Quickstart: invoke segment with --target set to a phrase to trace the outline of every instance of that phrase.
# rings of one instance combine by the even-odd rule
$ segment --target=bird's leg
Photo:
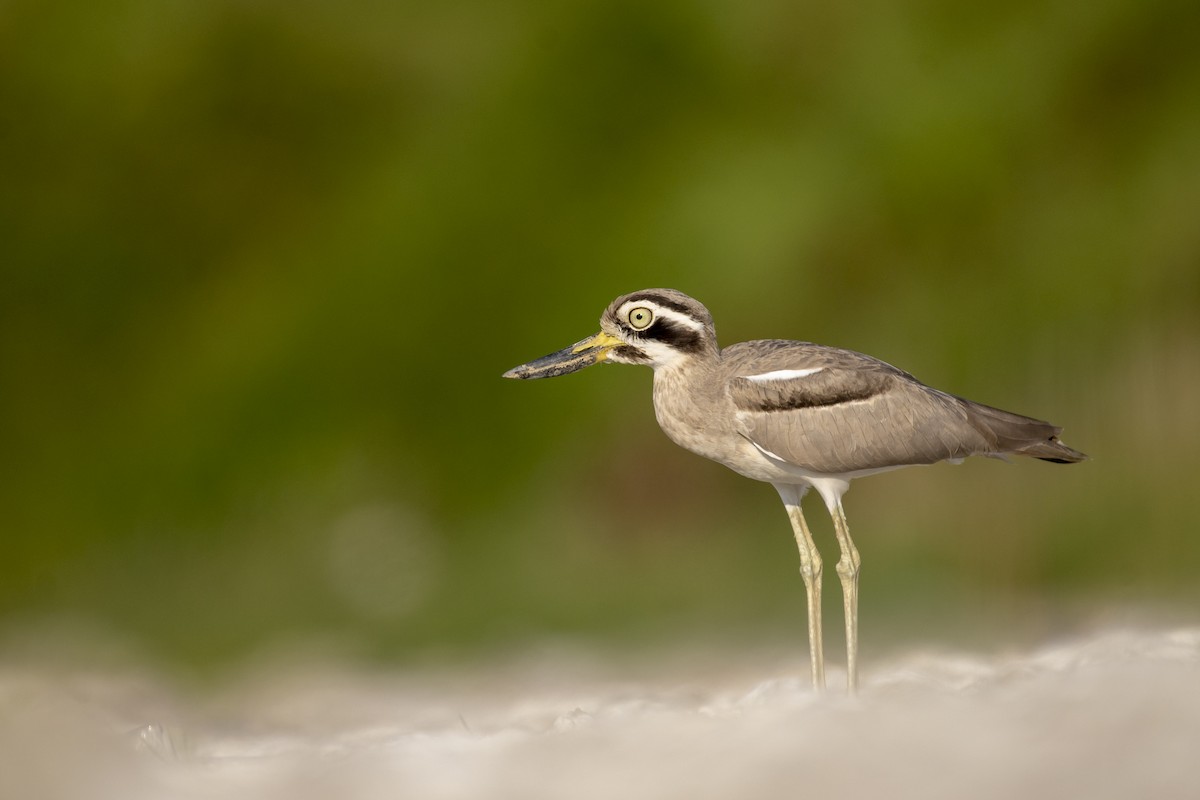
[[[824,670],[821,591],[822,571],[822,561],[802,513],[800,504],[788,508],[798,546],[801,562],[800,571],[806,587],[808,619],[808,629],[813,687],[819,691],[824,691],[826,685]]]
[[[825,688],[821,603],[822,560],[802,513],[800,501],[805,490],[795,486],[777,486],[789,515],[800,555],[800,571],[805,584],[806,594],[812,682],[815,690],[822,692]]]
[[[858,686],[857,657],[858,633],[858,579],[860,567],[860,555],[850,536],[847,522],[840,499],[830,508],[841,553],[836,569],[842,584],[845,616],[848,690],[850,694],[856,693]]]

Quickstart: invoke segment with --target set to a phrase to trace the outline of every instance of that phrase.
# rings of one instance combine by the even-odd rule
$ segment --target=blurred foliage
[[[630,643],[699,636],[803,636],[803,597],[790,530],[773,492],[674,448],[654,426],[647,372],[606,368],[527,386],[498,379],[503,369],[585,337],[612,296],[648,286],[673,285],[708,303],[725,342],[770,336],[806,338],[874,353],[949,391],[1065,424],[1065,440],[1096,457],[1080,467],[983,462],[898,473],[857,483],[846,504],[864,559],[864,647],[879,647],[891,622],[950,640],[993,625],[1036,631],[1072,624],[1097,606],[1194,603],[1200,558],[1198,478],[1200,370],[1200,5],[1172,0],[997,4],[780,2],[320,2],[9,0],[0,4],[0,604],[9,632],[66,624],[102,631],[179,665],[219,665],[278,641],[318,639],[362,657],[409,658],[553,636],[597,636]],[[810,514],[826,554],[834,544],[818,506]]]

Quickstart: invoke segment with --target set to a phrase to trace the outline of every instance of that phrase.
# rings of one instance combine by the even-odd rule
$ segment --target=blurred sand
[[[138,675],[43,674],[27,666],[0,670],[0,798],[257,798],[623,798],[944,797],[967,798],[1152,798],[1200,796],[1200,628],[1165,631],[1111,631],[1007,657],[916,655],[866,667],[861,698],[845,699],[834,670],[829,695],[815,697],[798,671],[780,673],[778,660],[689,674],[685,657],[652,674],[639,667],[633,680],[621,677],[623,664],[596,665],[578,657],[549,656],[514,665],[447,674],[370,675],[348,670],[287,674],[279,669],[253,674],[217,696],[194,697]]]

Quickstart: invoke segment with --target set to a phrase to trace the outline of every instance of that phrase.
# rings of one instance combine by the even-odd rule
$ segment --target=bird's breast
[[[727,402],[722,393],[715,392],[712,386],[700,381],[690,380],[678,371],[661,369],[655,372],[653,399],[657,421],[665,434],[680,446],[707,457],[719,460],[720,443],[731,433],[728,424],[732,410],[724,407]]]
[[[724,465],[744,475],[760,480],[775,480],[775,475],[758,474],[765,465],[764,459],[745,438],[737,432],[736,412],[722,382],[691,379],[686,375],[662,369],[656,371],[654,382],[654,405],[657,421],[666,435],[679,446]]]

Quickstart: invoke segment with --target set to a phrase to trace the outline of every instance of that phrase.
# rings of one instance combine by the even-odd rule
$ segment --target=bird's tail
[[[1058,438],[1061,428],[1050,423],[959,398],[963,403],[970,423],[994,448],[993,453],[1022,455],[1056,463],[1074,463],[1086,460],[1088,456],[1062,443]]]

